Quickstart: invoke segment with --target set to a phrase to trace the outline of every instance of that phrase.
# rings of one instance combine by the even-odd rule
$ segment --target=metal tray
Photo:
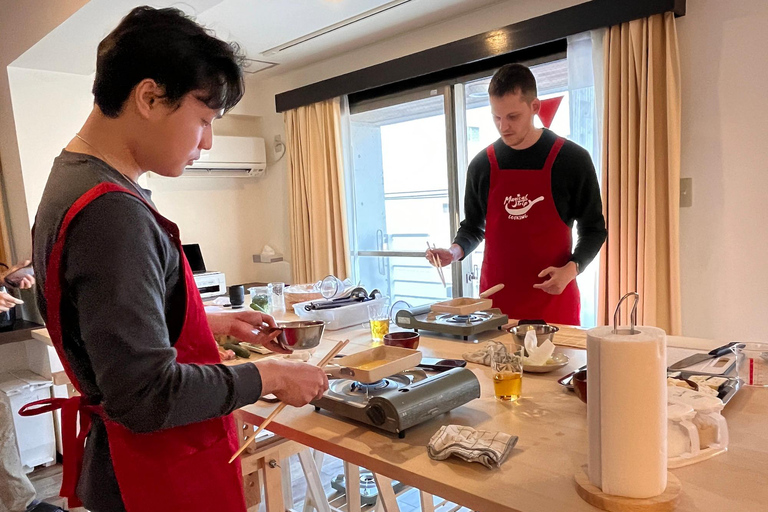
[[[736,375],[715,375],[702,373],[682,371],[668,371],[667,375],[670,376],[678,374],[682,379],[688,379],[689,377],[698,375],[710,377],[714,376],[729,379],[722,384],[718,391],[718,396],[722,401],[725,406],[740,389],[742,384],[741,380]],[[567,389],[573,391],[572,376],[577,372],[585,368],[586,366],[579,368],[575,371],[559,379],[558,383],[562,385]]]
[[[719,377],[729,379],[724,383],[722,384],[718,390],[718,397],[722,400],[724,405],[728,403],[731,399],[739,390],[742,384],[739,378],[734,375],[715,375],[708,373],[691,372],[678,370],[679,371],[669,371],[668,376],[679,374],[679,378],[688,379],[692,376]]]

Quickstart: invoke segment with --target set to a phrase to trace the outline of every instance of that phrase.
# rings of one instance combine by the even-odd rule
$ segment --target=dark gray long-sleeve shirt
[[[561,220],[571,228],[576,221],[578,238],[571,260],[576,262],[581,271],[596,257],[607,236],[600,192],[594,167],[588,151],[571,141],[566,141],[553,164],[551,174],[552,197]],[[491,169],[485,150],[475,156],[468,167],[464,205],[465,217],[454,240],[463,250],[466,257],[484,240]],[[493,143],[500,172],[512,172],[516,169],[542,169],[549,153],[557,138],[554,132],[545,128],[539,140],[527,149],[516,150],[508,146],[500,139]]]
[[[62,259],[62,293],[61,316],[63,344],[67,359],[85,394],[92,400],[101,403],[109,418],[136,432],[148,432],[191,423],[227,414],[237,408],[256,401],[261,394],[261,379],[257,368],[250,364],[236,366],[179,364],[173,347],[183,327],[185,311],[184,285],[181,276],[179,252],[147,207],[135,197],[120,193],[109,193],[94,200],[71,222]],[[34,234],[34,266],[37,278],[39,308],[46,321],[48,306],[44,292],[48,259],[64,215],[78,197],[101,182],[112,182],[128,188],[132,185],[119,172],[95,157],[64,151],[55,161],[37,213]],[[110,456],[107,435],[103,422],[96,418],[87,442],[83,472],[77,489],[86,508],[95,512],[124,510]],[[150,191],[138,189],[145,199],[150,200]]]

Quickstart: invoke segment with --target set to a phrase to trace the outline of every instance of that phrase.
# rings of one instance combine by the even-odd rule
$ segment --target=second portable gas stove
[[[508,317],[498,309],[490,309],[483,311],[479,311],[466,315],[454,315],[431,312],[431,304],[418,307],[400,310],[396,314],[395,321],[398,326],[407,329],[432,331],[461,337],[466,340],[471,336],[494,329],[499,329],[508,323]]]

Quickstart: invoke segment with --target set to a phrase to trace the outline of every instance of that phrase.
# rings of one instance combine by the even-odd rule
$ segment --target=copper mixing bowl
[[[582,402],[587,403],[587,371],[588,370],[584,369],[577,372],[573,375],[572,382],[574,391],[577,396]]]

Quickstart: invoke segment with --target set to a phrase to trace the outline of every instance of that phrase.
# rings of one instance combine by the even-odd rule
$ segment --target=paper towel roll
[[[618,334],[613,334],[611,326],[593,328],[587,332],[587,346],[588,362],[587,377],[589,460],[588,470],[590,482],[607,494],[635,498],[649,498],[663,493],[667,484],[667,453],[666,332],[654,327],[636,327],[638,334],[631,335],[621,327]]]

